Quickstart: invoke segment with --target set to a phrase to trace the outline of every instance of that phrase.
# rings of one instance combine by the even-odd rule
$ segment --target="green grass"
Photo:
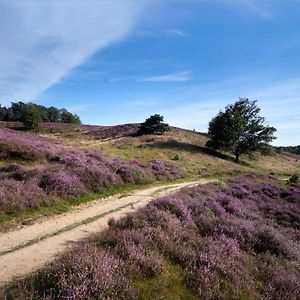
[[[189,289],[184,282],[184,276],[182,268],[176,265],[169,261],[165,261],[165,269],[162,274],[159,275],[154,278],[150,279],[135,278],[133,281],[134,288],[138,291],[138,299],[144,300],[153,299],[176,300],[193,300],[198,299],[193,291],[194,290]]]

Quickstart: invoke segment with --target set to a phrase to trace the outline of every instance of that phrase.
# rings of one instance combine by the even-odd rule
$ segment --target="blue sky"
[[[256,1],[246,0],[224,1],[73,1],[12,1],[0,0],[0,7],[0,103],[6,105],[11,101],[32,101],[48,106],[65,107],[79,115],[84,123],[105,125],[142,121],[152,113],[164,114],[166,121],[175,126],[206,131],[209,120],[228,104],[242,97],[257,99],[267,122],[278,129],[275,145],[295,145],[300,143],[300,1]]]

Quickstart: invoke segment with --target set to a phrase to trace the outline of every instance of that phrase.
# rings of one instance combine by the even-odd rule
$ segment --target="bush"
[[[144,121],[146,122],[141,123],[140,129],[138,131],[138,135],[153,134],[162,134],[165,132],[169,131],[169,126],[167,123],[163,123],[164,117],[158,114],[156,114],[149,117],[149,118]]]
[[[299,175],[298,174],[294,174],[290,177],[289,182],[294,184],[298,183],[299,179]]]
[[[53,170],[47,172],[42,178],[41,185],[48,193],[52,193],[56,195],[62,196],[65,198],[76,198],[84,193],[84,187],[77,175],[69,173],[69,172],[61,170]]]
[[[37,182],[33,179],[29,181],[25,182],[21,182],[13,179],[4,179],[0,181],[0,210],[1,214],[8,213],[12,213],[25,210],[29,208],[36,208],[43,205],[49,205],[53,203],[53,199],[50,197],[39,187]]]

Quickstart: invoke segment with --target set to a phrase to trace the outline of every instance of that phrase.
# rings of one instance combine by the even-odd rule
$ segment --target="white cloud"
[[[138,81],[145,82],[171,82],[184,81],[188,81],[191,79],[190,72],[188,71],[182,71],[184,72],[179,72],[162,75],[140,78]]]
[[[176,29],[175,29],[169,28],[171,29],[166,29],[164,32],[169,35],[181,37],[186,37],[187,35],[184,31]]]
[[[0,1],[0,38],[1,42],[0,61],[0,101],[32,100],[54,84],[58,82],[75,67],[83,63],[96,52],[126,37],[138,21],[139,16],[144,4],[141,5],[130,1],[49,1]]]

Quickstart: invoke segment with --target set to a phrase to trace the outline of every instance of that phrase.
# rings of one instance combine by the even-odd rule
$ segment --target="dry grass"
[[[192,131],[172,127],[170,132],[162,136],[155,136],[151,135],[135,137],[133,136],[127,136],[123,129],[121,138],[119,135],[116,139],[109,139],[109,132],[106,126],[105,133],[102,140],[100,135],[94,136],[83,134],[79,134],[71,136],[64,135],[60,135],[61,140],[66,144],[100,151],[112,158],[117,157],[121,157],[127,160],[137,159],[144,163],[146,163],[153,159],[159,159],[167,161],[174,161],[186,171],[188,177],[199,177],[229,175],[235,175],[241,173],[252,171],[256,171],[262,173],[273,173],[284,178],[290,176],[294,173],[300,172],[300,161],[297,157],[293,157],[282,154],[275,154],[272,156],[264,156],[257,154],[253,160],[244,156],[242,164],[237,164],[233,161],[233,157],[227,153],[219,153],[210,151],[204,146],[208,139],[207,135]],[[116,135],[116,127],[111,126],[109,130],[111,130],[112,138]],[[57,136],[57,133],[51,133],[47,132],[47,137]],[[100,126],[98,130],[102,132],[104,127]],[[95,125],[93,132],[98,131]]]

